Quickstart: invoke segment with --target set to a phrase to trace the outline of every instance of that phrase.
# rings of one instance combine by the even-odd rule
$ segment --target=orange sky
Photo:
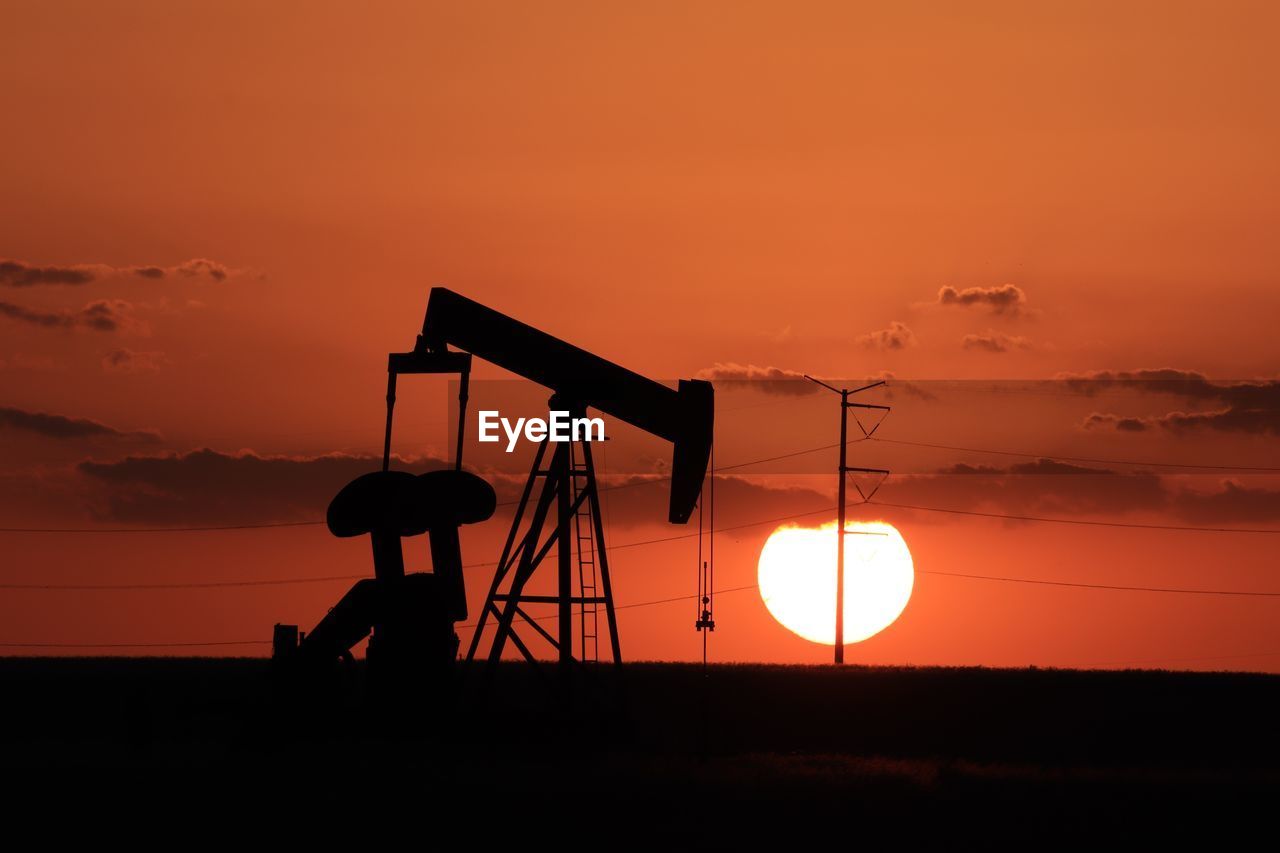
[[[0,113],[7,117],[0,168],[0,255],[21,265],[0,280],[0,516],[8,527],[225,522],[213,499],[133,483],[156,501],[120,503],[119,460],[197,450],[308,458],[378,447],[386,352],[411,347],[431,284],[442,284],[655,378],[690,376],[732,364],[839,376],[1006,380],[1161,367],[1263,383],[1253,420],[1175,426],[1162,415],[1242,408],[1209,387],[1178,396],[1133,389],[1121,400],[1063,397],[1012,384],[993,394],[896,392],[884,438],[1099,458],[1278,466],[1276,404],[1280,121],[1273,100],[1277,11],[1267,3],[893,4],[648,3],[629,11],[594,3],[321,4],[9,3],[0,73]],[[1162,596],[999,584],[922,574],[901,621],[848,654],[855,661],[1067,665],[1150,659],[1182,666],[1280,669],[1280,656],[1192,660],[1280,651],[1273,600]],[[1132,531],[1000,522],[896,511],[918,569],[1134,585],[1275,589],[1273,536]],[[883,445],[857,449],[855,461],[893,467],[899,502],[1133,522],[1280,528],[1276,478],[1214,471],[1141,482],[1030,471],[1012,488],[1003,479],[1024,459]],[[355,574],[369,570],[364,547],[306,528],[281,532],[56,537],[0,534],[3,583],[109,583]],[[4,592],[0,642],[254,638],[278,620],[312,623],[342,590],[342,583],[187,593]],[[835,441],[830,400],[720,388],[720,461],[754,459]],[[725,595],[713,651],[724,659],[822,661],[830,654],[778,628],[753,592]],[[616,552],[619,603],[683,595],[694,587],[690,542]],[[631,658],[690,658],[699,653],[691,606],[624,611],[623,648]],[[811,508],[779,485],[829,492],[831,478],[797,479],[833,462],[821,455],[742,484],[742,505],[724,510],[742,522]],[[407,402],[399,453],[420,457],[445,445],[443,385]],[[725,587],[751,583],[765,528],[726,535],[717,572]],[[640,505],[614,525],[618,544],[672,534]],[[267,520],[301,518],[315,509],[272,493],[253,506]],[[501,523],[468,533],[468,560],[493,559]],[[1021,301],[1003,306],[985,289],[951,305],[938,291],[1008,286]],[[29,270],[81,270],[89,282],[22,284]],[[1092,412],[1147,418],[1140,432],[1084,422]],[[32,412],[92,421],[106,431],[49,422],[31,423]],[[615,453],[637,470],[648,452],[638,438]],[[1000,467],[987,475],[936,474],[959,463]],[[244,491],[241,470],[233,460],[220,486]]]

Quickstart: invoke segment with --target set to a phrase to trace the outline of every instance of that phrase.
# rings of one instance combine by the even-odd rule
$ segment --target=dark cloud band
[[[156,280],[174,277],[183,278],[203,277],[220,282],[229,278],[234,272],[223,264],[206,258],[196,258],[168,267],[153,265],[118,267],[103,264],[37,265],[11,259],[0,260],[0,285],[18,288],[46,286],[82,286],[104,278],[133,276],[146,279]]]
[[[892,321],[888,327],[865,334],[857,338],[858,344],[865,347],[885,351],[901,350],[913,346],[917,343],[916,337],[910,328],[900,321]]]
[[[104,332],[115,332],[128,328],[132,323],[134,306],[127,301],[116,299],[91,301],[78,311],[44,310],[8,302],[0,302],[0,316],[13,321],[44,328],[83,329]]]
[[[153,431],[124,431],[90,419],[40,412],[33,412],[11,407],[0,407],[0,430],[6,429],[25,432],[59,440],[96,439],[102,438],[131,440],[149,443],[161,440],[159,434]]]
[[[1106,412],[1095,412],[1086,417],[1082,425],[1087,429],[1113,429],[1124,432],[1164,430],[1177,435],[1204,430],[1259,435],[1280,435],[1280,380],[1261,380],[1237,382],[1215,381],[1198,372],[1171,368],[1156,368],[1127,371],[1098,371],[1082,374],[1063,374],[1058,378],[1077,391],[1091,395],[1108,388],[1118,387],[1149,395],[1174,396],[1192,403],[1208,404],[1214,408],[1201,411],[1177,410],[1154,416],[1124,416]]]
[[[938,291],[937,304],[944,306],[969,307],[983,307],[996,314],[1016,316],[1026,312],[1027,299],[1024,291],[1016,285],[1006,284],[992,287],[972,287],[960,289],[950,286],[944,286]]]
[[[786,396],[804,396],[817,392],[818,387],[804,378],[803,373],[779,367],[731,363],[718,363],[697,373],[698,378],[724,384],[724,390],[747,389],[757,390],[765,393]]]

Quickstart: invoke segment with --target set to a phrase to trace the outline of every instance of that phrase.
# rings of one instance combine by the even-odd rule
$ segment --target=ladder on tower
[[[594,510],[595,500],[578,500],[589,473],[584,460],[579,460],[576,442],[570,444],[571,480],[573,484],[573,505],[579,508],[574,515],[575,549],[577,554],[579,587],[582,601],[579,612],[580,622],[580,661],[587,663],[597,663],[599,659],[598,648],[598,622],[599,600],[597,589],[596,549],[593,532],[594,524],[591,514]]]

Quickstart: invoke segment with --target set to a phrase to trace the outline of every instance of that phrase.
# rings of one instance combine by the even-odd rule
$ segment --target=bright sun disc
[[[838,528],[834,522],[817,529],[792,527],[778,529],[769,537],[760,555],[758,573],[759,591],[769,612],[786,628],[808,640],[829,645],[835,644],[835,614]],[[846,644],[865,640],[892,624],[903,611],[911,595],[914,577],[912,558],[903,537],[893,526],[883,522],[857,522],[846,524],[845,563],[844,637]]]

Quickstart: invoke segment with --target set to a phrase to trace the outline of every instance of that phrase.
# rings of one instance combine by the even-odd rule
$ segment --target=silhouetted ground
[[[746,666],[639,664],[596,670],[575,683],[572,696],[518,664],[503,665],[482,703],[473,672],[458,710],[440,695],[418,710],[364,699],[359,668],[348,683],[304,695],[279,687],[265,661],[189,659],[10,659],[0,659],[0,749],[15,816],[98,810],[176,817],[208,827],[249,815],[313,831],[375,823],[452,826],[490,839],[519,831],[542,837],[597,823],[626,828],[619,841],[652,835],[682,849],[719,839],[849,828],[858,839],[883,833],[908,839],[977,833],[1046,841],[1106,830],[1113,841],[1209,829],[1218,836],[1273,820],[1280,790],[1280,677],[1269,675],[980,669]],[[700,813],[701,833],[682,827]]]

